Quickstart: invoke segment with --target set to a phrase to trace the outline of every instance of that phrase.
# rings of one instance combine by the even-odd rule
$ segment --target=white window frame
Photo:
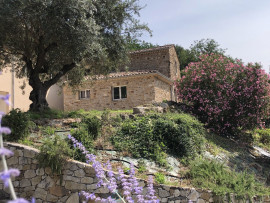
[[[91,91],[88,89],[84,90],[79,90],[79,100],[81,100],[90,99]],[[85,96],[86,97],[81,97],[82,93],[83,91]],[[89,96],[88,98],[87,93],[89,90]]]
[[[123,86],[113,86],[112,89],[112,98],[114,101],[127,99],[127,86],[125,85]],[[119,99],[115,99],[114,96],[114,88],[118,88],[119,90]],[[126,98],[122,98],[122,94],[121,96],[122,92],[121,94],[121,89],[122,87],[126,87]]]

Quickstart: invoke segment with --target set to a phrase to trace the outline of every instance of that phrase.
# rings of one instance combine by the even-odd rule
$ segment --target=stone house
[[[174,45],[167,45],[148,49],[136,51],[130,53],[130,62],[127,66],[127,70],[119,72],[110,74],[106,76],[99,76],[94,80],[86,80],[82,86],[74,92],[69,86],[64,86],[63,91],[64,111],[84,109],[89,110],[97,109],[95,110],[114,109],[130,109],[136,106],[156,102],[162,102],[163,100],[174,101],[176,100],[174,88],[174,81],[180,78],[180,64],[175,49]]]

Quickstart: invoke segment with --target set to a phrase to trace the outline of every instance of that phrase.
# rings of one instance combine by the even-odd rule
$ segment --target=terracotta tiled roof
[[[90,80],[93,79],[99,80],[104,79],[116,78],[123,77],[135,76],[139,75],[156,74],[160,76],[169,81],[171,81],[171,79],[162,74],[156,70],[143,70],[139,71],[135,71],[123,72],[119,72],[111,73],[107,75],[98,75],[91,77],[86,78],[87,80],[90,79]]]
[[[129,52],[130,54],[137,53],[147,52],[156,51],[164,49],[168,49],[175,46],[173,45],[175,44],[171,44],[167,45],[161,46],[145,49],[135,51]]]

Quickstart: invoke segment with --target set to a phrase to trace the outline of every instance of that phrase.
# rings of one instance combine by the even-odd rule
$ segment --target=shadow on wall
[[[62,87],[59,87],[58,85],[54,85],[48,90],[46,98],[50,108],[60,110],[64,110],[63,103],[63,94]]]

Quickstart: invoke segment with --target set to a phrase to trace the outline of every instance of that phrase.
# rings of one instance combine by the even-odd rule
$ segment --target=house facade
[[[121,69],[121,72],[113,73],[106,76],[99,76],[94,80],[88,80],[79,88],[75,91],[66,85],[62,88],[57,85],[52,86],[48,91],[47,96],[47,100],[50,108],[68,111],[82,109],[89,110],[120,109],[130,109],[136,106],[156,102],[161,102],[164,100],[176,100],[173,81],[180,78],[180,64],[178,60],[174,45],[167,45],[148,49],[136,51],[129,53],[130,61],[126,66]],[[28,84],[27,79],[18,79],[12,71],[12,66],[4,69],[0,78],[0,94],[5,95],[10,93],[10,107],[0,100],[0,110],[6,113],[13,108],[19,108],[24,111],[28,110],[31,103],[29,96],[32,89]],[[20,88],[25,84],[24,91]]]
[[[174,88],[174,82],[176,79],[180,79],[180,64],[177,57],[174,45],[169,45],[132,52],[130,54],[130,61],[126,68],[122,68],[122,72],[112,73],[106,76],[100,76],[93,80],[90,79],[84,83],[81,87],[76,90],[72,90],[69,86],[64,86],[63,90],[64,110],[66,111],[84,109],[84,110],[125,109],[130,109],[136,106],[156,102],[161,102],[165,100],[172,101],[176,101],[176,98]]]

